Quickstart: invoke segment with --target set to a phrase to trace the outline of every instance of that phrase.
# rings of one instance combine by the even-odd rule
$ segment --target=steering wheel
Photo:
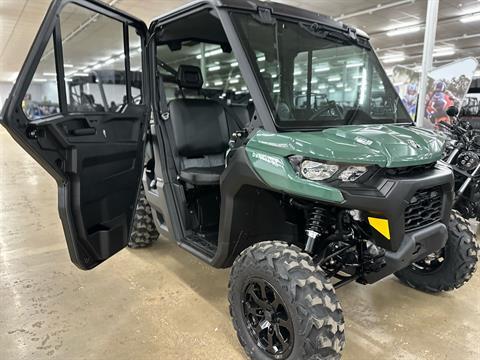
[[[315,118],[326,115],[334,117],[335,116],[339,116],[337,117],[343,118],[343,115],[344,111],[342,107],[336,104],[336,102],[332,100],[333,101],[328,101],[325,105],[321,106],[309,119],[309,121],[312,121],[317,119]]]

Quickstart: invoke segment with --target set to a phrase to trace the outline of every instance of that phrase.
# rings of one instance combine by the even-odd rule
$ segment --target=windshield
[[[258,21],[256,15],[240,13],[234,13],[232,17],[243,44],[249,56],[268,101],[276,118],[276,122],[279,127],[328,127],[345,125],[395,123],[410,123],[411,121],[400,99],[367,41],[363,39],[357,40],[346,33],[316,24],[294,22],[277,18],[270,21]]]

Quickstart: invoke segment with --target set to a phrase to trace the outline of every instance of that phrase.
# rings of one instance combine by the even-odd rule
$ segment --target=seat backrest
[[[223,166],[225,154],[228,147],[230,128],[225,109],[218,101],[201,98],[182,98],[169,101],[170,122],[169,127],[173,141],[176,164],[180,170],[195,167],[214,167]],[[203,85],[203,80],[200,68],[194,66],[180,65],[178,71],[176,80],[182,91],[182,95],[185,96],[184,89],[195,90],[199,93]]]
[[[223,107],[217,102],[213,100],[197,99],[174,99],[169,104],[173,139],[178,155],[182,157],[193,158],[199,158],[208,155],[220,154],[225,152],[228,146],[229,134],[225,112]]]

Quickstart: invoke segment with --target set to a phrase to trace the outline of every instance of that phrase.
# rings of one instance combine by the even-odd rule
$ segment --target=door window
[[[132,103],[138,104],[142,102],[141,92],[142,84],[142,55],[141,38],[134,27],[130,26],[128,27],[129,49],[130,64],[131,74],[131,85]]]
[[[53,47],[53,38],[51,38],[44,52],[23,100],[22,107],[25,114],[29,120],[35,120],[44,118],[59,113],[59,99],[56,74],[55,59]]]
[[[67,4],[62,11],[60,17],[65,73],[66,95],[69,112],[119,112],[127,101],[126,75],[123,26],[121,22],[74,4]]]

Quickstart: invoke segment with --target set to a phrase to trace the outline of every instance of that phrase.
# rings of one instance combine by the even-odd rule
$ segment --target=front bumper
[[[428,255],[435,252],[444,247],[448,238],[448,230],[445,224],[439,222],[411,233],[407,233],[400,246],[397,251],[386,251],[385,256],[386,265],[379,271],[368,273],[363,276],[363,280],[368,283],[373,283],[391,274],[408,266],[412,263],[423,259]]]
[[[443,236],[443,228],[448,221],[453,199],[453,173],[449,167],[439,162],[431,167],[412,173],[396,175],[390,174],[383,170],[379,171],[358,187],[342,188],[342,193],[345,199],[342,205],[347,208],[360,210],[368,216],[384,218],[388,220],[389,225],[390,239],[377,235],[372,227],[372,242],[390,252],[397,252],[406,247],[405,242],[412,238],[417,238],[427,230],[438,231],[438,237]],[[438,216],[430,222],[424,222],[421,226],[414,228],[406,228],[406,212],[413,197],[427,189],[436,189],[441,197],[438,208]]]

